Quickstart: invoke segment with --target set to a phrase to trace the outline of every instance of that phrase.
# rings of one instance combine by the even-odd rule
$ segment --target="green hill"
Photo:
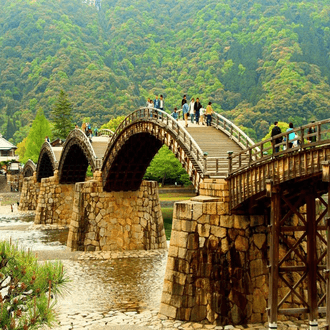
[[[172,110],[174,106],[179,106],[183,94],[200,97],[203,105],[212,100],[215,109],[246,128],[248,133],[259,139],[268,132],[269,124],[275,120],[292,121],[296,127],[313,119],[321,119],[329,117],[327,110],[330,104],[330,59],[330,4],[324,0],[305,1],[269,0],[244,1],[240,0],[176,1],[150,0],[123,1],[103,0],[101,10],[76,0],[58,0],[54,1],[36,0],[0,0],[1,7],[0,18],[0,121],[1,133],[18,143],[24,136],[38,108],[42,106],[47,118],[61,88],[67,93],[74,109],[76,122],[80,125],[83,117],[91,116],[93,123],[99,125],[119,115],[124,115],[145,104],[146,97],[163,93],[167,112]]]

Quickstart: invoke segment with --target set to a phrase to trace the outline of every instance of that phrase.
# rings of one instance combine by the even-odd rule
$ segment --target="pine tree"
[[[28,135],[26,139],[26,150],[23,157],[20,161],[25,163],[29,159],[33,160],[36,163],[38,159],[40,152],[41,147],[45,141],[45,137],[51,135],[50,123],[49,122],[44,115],[43,110],[40,108],[37,112],[36,116],[33,122],[30,130]]]
[[[57,100],[52,110],[52,118],[54,125],[53,133],[54,137],[56,137],[64,140],[72,129],[74,128],[72,116],[72,106],[68,99],[67,94],[62,90],[61,90]]]

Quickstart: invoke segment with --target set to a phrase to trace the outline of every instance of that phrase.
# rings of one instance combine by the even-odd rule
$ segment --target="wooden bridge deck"
[[[102,159],[107,149],[109,142],[110,138],[106,136],[103,136],[99,137],[93,137],[92,139],[92,143],[91,143],[95,153],[96,157]]]
[[[207,153],[207,157],[210,158],[214,157],[218,159],[218,167],[217,176],[226,177],[228,173],[228,151],[235,153],[242,151],[242,149],[236,142],[229,138],[226,134],[212,126],[200,125],[189,123],[187,128],[185,128],[195,141],[203,152],[203,153]],[[213,170],[215,167],[215,161],[208,161],[208,169],[212,168]],[[179,120],[179,124],[183,127],[185,126],[185,122],[183,120]]]

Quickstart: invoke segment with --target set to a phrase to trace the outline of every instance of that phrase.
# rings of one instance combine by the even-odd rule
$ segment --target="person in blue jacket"
[[[183,104],[182,109],[184,117],[185,123],[185,127],[188,127],[188,117],[189,107],[188,103],[184,103],[186,104]]]
[[[288,148],[292,148],[295,137],[295,133],[293,132],[289,134],[288,137]],[[293,124],[291,121],[289,124],[289,128],[285,131],[288,132],[293,130]]]
[[[160,100],[158,99],[158,95],[155,95],[154,106],[154,108],[159,109],[160,109]]]
[[[177,120],[178,118],[177,108],[175,106],[173,113],[171,114],[174,119]]]

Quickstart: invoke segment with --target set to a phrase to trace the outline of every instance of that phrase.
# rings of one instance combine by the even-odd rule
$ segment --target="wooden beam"
[[[279,233],[280,229],[281,209],[281,199],[280,192],[276,190],[271,189],[272,193],[271,198],[271,231],[270,254],[270,259],[269,261],[270,265],[269,288],[269,297],[268,301],[269,309],[269,328],[274,329],[278,328],[277,327],[278,301],[278,288],[279,270],[278,266],[279,258]]]
[[[310,311],[309,314],[309,321],[313,322],[317,321],[318,315],[318,310],[317,283],[317,260],[316,237],[316,216],[315,199],[312,192],[306,195],[307,217],[307,253],[308,275],[308,303]]]

